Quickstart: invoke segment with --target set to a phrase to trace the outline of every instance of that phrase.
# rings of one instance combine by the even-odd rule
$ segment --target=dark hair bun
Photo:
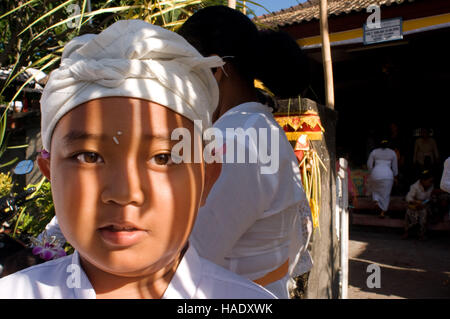
[[[431,171],[427,169],[426,169],[420,172],[420,179],[423,180],[427,180],[434,177],[433,176],[433,175]]]
[[[298,95],[309,85],[309,66],[306,57],[295,40],[286,33],[266,30],[259,31],[253,22],[241,12],[225,6],[209,6],[194,13],[181,27],[178,32],[203,55],[207,56],[215,54],[225,58],[226,62],[233,64],[243,78],[252,81],[257,78],[279,98],[286,98]]]
[[[255,77],[261,80],[277,97],[284,98],[292,97],[301,93],[304,89],[308,87],[310,78],[308,61],[305,55],[297,43],[289,34],[279,31],[263,30],[259,32],[260,40],[260,45],[257,57],[258,64],[255,68]]]

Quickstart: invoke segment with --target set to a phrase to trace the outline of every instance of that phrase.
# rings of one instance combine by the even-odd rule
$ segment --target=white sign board
[[[366,23],[364,25],[364,30],[363,41],[365,45],[383,42],[389,41],[398,40],[403,38],[402,29],[402,18],[397,18],[393,19],[380,20],[380,27],[376,28],[376,27],[369,28]]]

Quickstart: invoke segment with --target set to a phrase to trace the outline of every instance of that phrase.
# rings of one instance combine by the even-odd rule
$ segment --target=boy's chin
[[[160,271],[165,268],[169,268],[173,261],[168,259],[164,256],[160,255],[152,255],[142,252],[136,253],[132,251],[120,250],[111,252],[106,256],[102,254],[104,256],[91,256],[95,263],[90,263],[88,259],[84,258],[91,266],[101,271],[112,275],[124,277],[133,277],[148,276]]]

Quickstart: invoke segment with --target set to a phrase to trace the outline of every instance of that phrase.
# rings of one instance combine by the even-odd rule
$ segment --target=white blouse
[[[434,188],[432,185],[428,190],[425,190],[420,182],[420,179],[410,186],[410,189],[406,196],[406,201],[408,202],[419,201],[423,201],[431,198],[431,193],[433,192]]]
[[[368,159],[367,164],[370,174],[370,178],[373,180],[390,179],[392,180],[398,173],[398,166],[396,153],[392,149],[386,148],[377,148],[371,152]]]
[[[74,254],[33,266],[0,279],[0,299],[96,299],[96,294],[86,274],[83,270],[80,263],[79,255],[76,251]],[[270,292],[248,280],[222,268],[198,256],[194,248],[188,248],[162,298],[164,299],[276,299]]]

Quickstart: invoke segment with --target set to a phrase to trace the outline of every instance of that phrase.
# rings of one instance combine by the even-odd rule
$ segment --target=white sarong
[[[388,209],[390,201],[390,196],[393,184],[393,180],[391,179],[380,179],[378,180],[371,180],[370,183],[370,187],[372,194],[372,198],[377,204],[381,210],[386,212]]]

